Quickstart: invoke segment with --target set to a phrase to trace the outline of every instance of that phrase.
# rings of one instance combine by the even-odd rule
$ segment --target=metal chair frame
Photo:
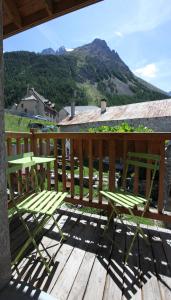
[[[133,237],[128,248],[125,259],[125,263],[127,263],[128,258],[133,246],[135,240],[138,234],[141,234],[146,243],[149,244],[148,239],[144,233],[143,229],[140,226],[140,221],[143,217],[148,208],[150,204],[151,199],[151,195],[156,172],[159,168],[160,157],[159,155],[133,152],[128,152],[125,166],[124,167],[122,182],[122,186],[121,189],[114,192],[110,192],[99,191],[105,198],[107,198],[111,207],[111,211],[106,228],[108,228],[111,218],[115,215],[123,224],[124,215],[120,211],[120,207],[123,207],[127,209],[133,220],[136,224],[136,229]],[[144,197],[128,192],[126,188],[126,180],[129,166],[136,168],[145,168],[146,170],[150,170],[151,179],[148,192],[145,198]],[[143,207],[142,213],[140,217],[134,215],[133,209],[138,208],[139,206]]]

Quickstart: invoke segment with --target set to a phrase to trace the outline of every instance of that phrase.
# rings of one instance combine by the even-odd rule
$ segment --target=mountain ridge
[[[167,98],[167,93],[135,76],[116,51],[110,49],[104,40],[96,39],[92,42],[74,49],[68,53],[65,48],[61,47],[56,51],[50,48],[42,50],[45,54],[23,51],[4,53],[5,69],[5,101],[6,107],[11,106],[14,102],[18,102],[25,95],[26,91],[27,85],[33,86],[38,92],[57,104],[55,108],[60,109],[62,106],[69,105],[73,99],[77,105],[98,104],[101,98],[106,98],[108,101],[108,105],[118,105],[145,101],[156,100]]]

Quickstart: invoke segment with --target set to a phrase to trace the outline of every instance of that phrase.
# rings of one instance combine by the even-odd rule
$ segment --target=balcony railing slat
[[[115,187],[115,141],[113,140],[109,140],[109,189],[112,193],[114,191]]]
[[[21,194],[22,192],[22,181],[21,183],[22,179],[22,172],[20,169],[18,172],[18,179],[19,177],[18,184],[18,193]],[[17,153],[15,154],[21,154],[21,138],[17,138],[16,141],[16,151]]]
[[[28,180],[29,176],[29,168],[27,168],[25,169],[25,173],[26,187],[26,192],[30,191],[29,190]],[[29,143],[28,138],[25,137],[24,140],[24,151],[25,153],[29,152]]]
[[[71,198],[74,198],[74,185],[75,187],[74,182],[74,156],[73,145],[73,141],[71,138],[70,143],[70,164],[71,178],[70,177],[71,183]]]
[[[92,202],[93,194],[93,148],[92,150],[93,143],[92,139],[89,139],[88,153],[89,163],[89,202]]]
[[[80,193],[79,197],[81,201],[83,198],[83,153],[82,140],[79,140],[79,179],[80,189]]]
[[[161,158],[160,163],[159,180],[159,184],[158,197],[158,212],[161,213],[162,213],[164,202],[164,184],[165,168],[165,144],[166,143],[162,142],[160,144],[160,154]]]
[[[9,156],[11,156],[13,151],[12,150],[12,139],[11,138],[7,138],[7,152]]]
[[[51,190],[51,172],[50,174],[51,164],[49,163],[47,163],[47,189],[50,190]],[[49,156],[50,156],[50,139],[46,139],[46,155]]]
[[[149,192],[151,179],[151,171],[152,170],[148,169],[146,171],[146,181],[145,192],[146,198]],[[148,142],[147,145],[147,152],[150,153],[151,153],[150,144],[150,142]],[[150,164],[151,162],[151,160],[148,160],[147,163]],[[146,209],[149,210],[149,207]]]
[[[66,152],[65,143],[65,139],[62,139],[62,178],[63,192],[66,191]]]
[[[139,191],[139,167],[135,166],[134,171],[134,180],[133,187],[133,191],[135,195],[138,195]],[[139,141],[137,144],[137,141],[134,142],[135,152],[144,152],[142,151],[141,150],[141,145],[139,145]]]
[[[102,194],[100,192],[103,188],[103,147],[102,149],[103,145],[103,140],[99,140],[99,204],[102,204]]]
[[[126,186],[126,180],[124,180],[124,176],[126,176],[126,166],[125,168],[126,164],[126,161],[128,149],[128,141],[125,139],[124,138],[123,145],[123,158],[121,158],[123,162],[123,172],[122,185],[125,190]]]
[[[42,152],[44,152],[43,149],[43,141],[45,143],[43,139],[41,138],[39,138],[39,144],[38,151],[39,149],[38,154],[41,156],[46,155]],[[45,170],[44,169],[43,164],[40,164],[40,172],[41,174],[45,174]],[[42,179],[41,185],[41,189],[43,189],[43,181]]]
[[[55,159],[54,164],[54,172],[55,186],[55,190],[58,191],[58,139],[54,139],[54,155]]]

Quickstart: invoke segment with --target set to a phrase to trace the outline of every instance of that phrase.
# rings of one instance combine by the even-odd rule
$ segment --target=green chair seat
[[[21,211],[28,212],[36,214],[38,213],[43,214],[50,216],[52,216],[56,210],[60,205],[63,201],[67,195],[67,193],[58,192],[58,193],[55,191],[47,191],[45,190],[39,193],[35,193],[29,196],[16,206]]]
[[[130,193],[118,192],[113,193],[111,192],[105,192],[101,191],[101,194],[106,197],[110,199],[110,201],[114,203],[122,206],[126,208],[130,208],[132,209],[136,206],[144,203],[147,202],[147,199],[144,198],[139,196],[134,195]]]

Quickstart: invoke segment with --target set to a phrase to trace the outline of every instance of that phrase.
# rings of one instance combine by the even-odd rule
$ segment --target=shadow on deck
[[[67,235],[67,239],[63,244],[59,244],[59,235],[55,231],[56,229],[51,222],[47,225],[49,230],[45,230],[44,235],[40,241],[40,248],[48,258],[47,251],[42,247],[42,243],[50,255],[54,257],[51,263],[51,274],[48,276],[41,262],[34,249],[30,249],[18,266],[19,274],[14,269],[13,274],[14,278],[25,282],[52,295],[57,299],[89,299],[118,299],[171,299],[171,231],[152,227],[146,227],[145,232],[149,236],[150,246],[147,246],[140,236],[136,240],[131,254],[129,258],[127,267],[123,264],[123,259],[134,231],[134,226],[128,227],[117,222],[112,223],[104,236],[103,233],[107,218],[97,215],[85,214],[77,211],[65,210],[60,210],[56,216],[63,231]],[[15,253],[20,243],[24,241],[25,235],[24,230],[19,222],[15,222],[15,226],[11,225],[11,237],[12,253]]]

